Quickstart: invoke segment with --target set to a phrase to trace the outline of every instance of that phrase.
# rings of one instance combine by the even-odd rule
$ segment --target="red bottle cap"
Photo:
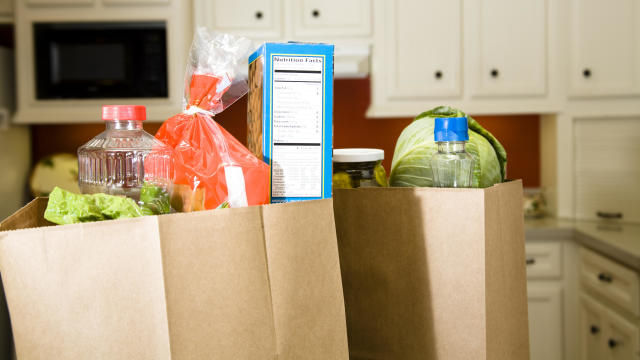
[[[120,121],[135,120],[142,121],[146,120],[146,110],[145,106],[139,105],[102,105],[102,120],[107,121]]]

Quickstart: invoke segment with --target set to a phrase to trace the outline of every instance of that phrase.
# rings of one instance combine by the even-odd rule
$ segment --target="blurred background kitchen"
[[[502,142],[508,153],[508,178],[523,180],[527,196],[525,203],[528,214],[552,219],[605,220],[631,223],[640,221],[640,98],[640,3],[636,0],[487,0],[481,1],[435,0],[0,0],[0,219],[5,218],[30,199],[47,193],[54,185],[74,186],[74,155],[78,147],[103,130],[99,108],[104,104],[140,104],[148,107],[147,131],[155,133],[162,121],[181,110],[185,64],[194,28],[201,25],[249,37],[257,41],[306,41],[336,43],[335,73],[334,148],[369,147],[385,149],[384,167],[389,171],[396,139],[417,114],[440,105],[451,105],[472,115]],[[640,350],[639,305],[631,313],[621,310],[631,327],[610,357],[600,357],[600,345],[578,327],[588,325],[588,305],[578,315],[576,248],[571,242],[552,239],[556,232],[526,248],[533,274],[530,278],[530,324],[533,359],[573,359],[596,350],[596,359],[621,359]],[[246,141],[246,97],[215,118],[239,140]]]

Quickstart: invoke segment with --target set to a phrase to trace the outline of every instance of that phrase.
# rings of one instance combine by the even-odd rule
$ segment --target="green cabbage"
[[[121,196],[108,195],[100,193],[94,194],[77,194],[55,187],[49,196],[48,204],[44,214],[44,218],[51,222],[58,224],[67,224],[125,218],[138,217],[143,215],[142,209],[138,206],[134,200]]]
[[[404,129],[397,141],[392,163],[390,178],[390,185],[398,187],[433,187],[431,164],[431,158],[437,150],[437,145],[434,140],[435,117],[460,117],[467,116],[469,128],[469,141],[466,147],[467,152],[474,158],[473,180],[472,187],[485,188],[504,181],[506,174],[507,153],[498,140],[471,117],[456,109],[445,106],[441,106],[418,115],[410,125]]]

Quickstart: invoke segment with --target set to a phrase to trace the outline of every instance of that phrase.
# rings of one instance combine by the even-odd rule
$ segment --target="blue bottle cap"
[[[450,118],[435,118],[434,139],[436,142],[453,141],[469,141],[467,117],[452,117]]]

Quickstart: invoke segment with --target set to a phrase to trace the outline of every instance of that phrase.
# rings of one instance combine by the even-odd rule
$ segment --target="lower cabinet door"
[[[579,301],[579,320],[580,360],[607,360],[608,352],[605,346],[607,335],[604,331],[607,331],[606,320],[607,312],[605,308],[587,295],[581,293]]]
[[[562,286],[558,284],[530,284],[528,287],[528,305],[530,348],[530,360],[561,360],[563,357],[563,323],[562,300]]]
[[[610,354],[609,360],[619,360],[640,359],[640,330],[637,326],[611,310],[608,310],[607,315],[607,337],[605,346]]]

